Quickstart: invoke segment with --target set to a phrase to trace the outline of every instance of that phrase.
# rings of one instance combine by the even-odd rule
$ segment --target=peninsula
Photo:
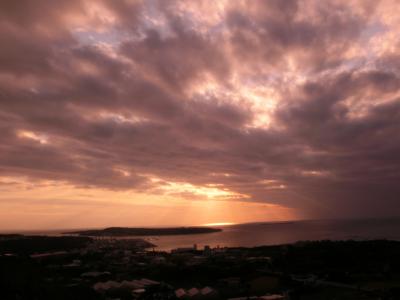
[[[109,227],[109,228],[94,230],[88,230],[68,232],[62,234],[76,234],[82,236],[150,236],[173,235],[201,234],[207,233],[211,233],[223,231],[221,229],[208,227],[182,227],[160,228],[139,228],[117,227]]]

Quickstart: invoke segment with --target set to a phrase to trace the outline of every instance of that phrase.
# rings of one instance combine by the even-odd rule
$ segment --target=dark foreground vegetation
[[[97,230],[89,230],[69,232],[63,234],[77,234],[83,236],[139,236],[149,236],[172,235],[198,234],[206,233],[210,233],[222,231],[221,229],[206,227],[185,227],[163,228],[137,228],[115,227],[108,228]]]
[[[24,255],[28,255],[36,253],[50,252],[55,251],[69,251],[75,249],[79,249],[84,247],[93,240],[88,237],[71,237],[67,236],[63,237],[35,236],[11,235],[0,235],[0,253],[10,253]]]
[[[250,248],[189,248],[177,249],[171,252],[145,251],[146,245],[143,240],[103,239],[92,239],[84,237],[42,237],[2,236],[0,240],[0,299],[187,299],[333,299],[400,299],[400,242],[383,240],[375,241],[339,241],[301,242],[291,245],[269,246]]]

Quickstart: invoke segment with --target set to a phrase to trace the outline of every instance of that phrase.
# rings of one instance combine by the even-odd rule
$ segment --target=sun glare
[[[237,223],[229,222],[218,222],[214,223],[208,223],[202,225],[204,226],[227,226],[234,225]]]

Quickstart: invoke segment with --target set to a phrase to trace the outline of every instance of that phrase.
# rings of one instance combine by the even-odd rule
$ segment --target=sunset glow
[[[218,226],[228,226],[233,225],[236,223],[228,222],[215,222],[217,223],[212,223],[202,224],[205,226],[211,226],[209,227]]]
[[[400,191],[399,153],[400,149],[400,4],[394,0],[371,1],[357,0],[184,1],[23,0],[19,1],[1,1],[0,10],[0,230],[116,226],[145,226],[190,225],[223,226],[247,222],[399,215],[398,198]]]

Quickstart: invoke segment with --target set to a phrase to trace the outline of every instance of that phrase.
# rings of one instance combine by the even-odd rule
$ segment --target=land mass
[[[200,234],[218,232],[222,231],[221,229],[208,227],[183,227],[161,228],[138,228],[116,227],[110,227],[105,229],[93,230],[88,230],[68,232],[62,234],[76,234],[82,236],[149,236],[172,235]]]
[[[0,235],[0,255],[6,253],[23,254],[30,255],[36,253],[48,252],[63,251],[68,251],[85,247],[93,240],[88,237],[84,237],[66,236],[62,237],[40,236],[27,236],[15,234],[10,234],[8,235]]]
[[[164,299],[207,299],[211,300],[236,299],[275,299],[306,300],[327,299],[356,300],[400,299],[400,242],[387,240],[349,241],[306,241],[285,245],[263,246],[248,248],[239,247],[233,248],[182,248],[172,252],[156,251],[144,251],[140,244],[131,241],[141,239],[98,239],[80,236],[50,237],[27,237],[11,237],[0,241],[0,299],[9,300],[22,299],[54,299],[65,300],[78,299],[97,300],[112,299],[135,300]]]
[[[86,236],[35,236],[13,235],[0,235],[0,256],[3,254],[34,255],[39,253],[43,253],[50,256],[53,253],[71,251],[88,247],[95,244],[95,240],[93,238]],[[153,248],[157,246],[141,238],[135,238],[133,239],[120,239],[113,241],[109,241],[107,245],[117,248],[127,248],[137,250],[143,250],[147,248]]]

